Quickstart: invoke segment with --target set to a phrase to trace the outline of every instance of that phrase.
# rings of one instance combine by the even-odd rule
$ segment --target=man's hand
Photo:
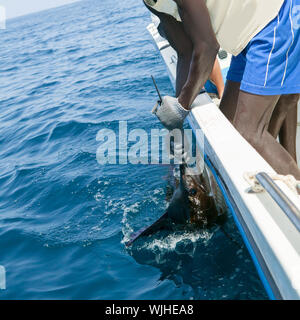
[[[172,97],[168,96],[162,97],[162,101],[161,106],[152,111],[158,118],[159,119],[166,129],[170,130],[170,131],[174,129],[182,129],[184,121],[189,112],[189,110],[183,108],[181,104],[179,103],[177,98]]]

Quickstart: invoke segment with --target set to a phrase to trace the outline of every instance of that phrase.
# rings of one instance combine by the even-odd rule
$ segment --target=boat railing
[[[256,175],[256,179],[265,190],[272,198],[282,210],[288,217],[293,224],[297,229],[300,233],[300,211],[298,208],[291,200],[281,189],[268,174],[264,172],[261,172]]]

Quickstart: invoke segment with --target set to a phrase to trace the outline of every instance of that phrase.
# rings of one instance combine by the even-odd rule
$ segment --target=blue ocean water
[[[150,17],[141,0],[116,1],[103,0],[89,0],[7,21],[7,30],[0,30],[0,257],[0,264],[6,268],[6,290],[0,291],[0,299],[263,299],[267,298],[248,253],[231,218],[225,226],[230,238],[219,229],[197,232],[179,231],[173,234],[158,235],[142,241],[128,251],[122,243],[132,230],[149,223],[165,211],[169,166],[153,165],[99,165],[95,157],[99,144],[96,140],[97,131],[106,128],[118,131],[119,120],[128,120],[129,128],[142,128],[149,132],[153,128],[162,128],[150,112],[156,97],[150,76],[154,75],[163,93],[171,95],[172,89],[163,64],[155,51],[146,29]]]

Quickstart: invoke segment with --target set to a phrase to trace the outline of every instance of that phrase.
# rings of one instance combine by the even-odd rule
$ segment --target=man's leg
[[[295,161],[297,161],[296,146],[297,122],[297,113],[298,103],[300,95],[298,93],[293,95],[282,95],[277,104],[273,113],[270,123],[269,127],[269,131],[275,139],[279,136],[279,140],[282,146],[288,151]]]
[[[297,136],[297,105],[296,107],[291,109],[288,113],[287,116],[279,133],[279,140],[282,146],[287,150],[297,163],[297,150],[296,146]]]
[[[220,108],[220,109],[230,122],[233,122],[234,117],[236,112],[238,100],[240,89],[240,82],[236,82],[229,80],[227,80],[225,87],[224,93],[221,101]]]
[[[283,175],[292,174],[296,179],[300,180],[300,171],[294,159],[276,140],[268,131],[269,125],[273,111],[280,98],[280,95],[272,96],[267,96],[255,95],[241,91],[240,91],[238,99],[237,110],[233,123],[236,128],[241,134],[262,156],[274,169],[278,173]]]
[[[227,118],[231,123],[233,122],[237,107],[239,94],[240,92],[240,88],[243,77],[246,64],[246,60],[244,51],[237,56],[232,56],[230,67],[227,74],[227,79],[223,96],[222,101],[221,99],[220,109]]]

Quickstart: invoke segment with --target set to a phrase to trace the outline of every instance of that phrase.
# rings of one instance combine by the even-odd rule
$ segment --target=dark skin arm
[[[221,67],[219,63],[218,59],[216,59],[214,65],[212,72],[210,76],[210,80],[214,83],[217,89],[219,96],[220,99],[222,99],[224,91],[224,82],[222,74]]]
[[[183,28],[183,24],[179,22],[171,16],[154,10],[150,7],[146,5],[147,8],[154,14],[159,17],[161,26],[164,32],[167,39],[172,47],[177,53],[178,59],[177,63],[176,82],[176,97],[178,97],[188,77],[191,59],[192,57],[193,45],[191,41]]]
[[[185,31],[183,24],[175,19],[171,16],[164,13],[159,12],[146,5],[147,8],[160,19],[160,24],[164,31],[165,35],[173,49],[177,52],[178,59],[177,63],[176,82],[176,98],[180,95],[182,89],[186,82],[188,78],[193,52],[193,44],[190,38]],[[210,76],[211,81],[216,85],[220,98],[222,97],[224,89],[224,83],[222,75],[220,66],[216,58],[214,65],[214,67]]]
[[[194,100],[209,77],[212,71],[219,48],[220,47],[216,39],[211,23],[209,13],[204,0],[175,0],[179,8],[180,15],[182,20],[185,32],[189,37],[193,45],[192,57],[189,70],[188,78],[180,93],[178,100],[184,108],[189,109]]]
[[[160,22],[164,32],[171,46],[176,50],[178,58],[176,77],[176,97],[179,96],[183,87],[186,83],[188,78],[193,54],[193,44],[189,37],[185,31],[182,23],[173,18],[172,16],[162,13],[154,12],[160,18]],[[219,59],[215,59],[213,69],[210,75],[210,80],[216,85],[220,98],[222,97],[224,89],[224,83],[221,70],[218,60]],[[150,10],[153,12],[155,10]]]
[[[170,44],[175,50],[178,56],[176,83],[176,98],[184,95],[188,96],[190,91],[194,92],[190,99],[191,103],[182,103],[184,107],[191,104],[202,88],[207,80],[209,76],[216,86],[217,86],[220,97],[223,95],[224,84],[219,64],[216,57],[219,47],[212,29],[208,12],[206,8],[209,21],[209,26],[205,25],[203,29],[201,24],[198,26],[201,30],[197,33],[189,23],[187,27],[183,24],[171,16],[154,10],[150,7],[146,5],[147,8],[154,14],[159,17],[162,28]],[[193,29],[194,42],[186,30],[189,27]],[[213,40],[210,48],[206,46],[212,41],[207,39],[212,38]],[[202,32],[205,36],[204,39],[201,38]],[[210,33],[207,35],[207,29],[210,29]],[[186,86],[188,88],[193,90],[186,90]],[[200,17],[195,17],[196,21]],[[197,81],[192,80],[196,77]],[[184,0],[188,2],[192,0]],[[202,65],[207,67],[205,69]]]

